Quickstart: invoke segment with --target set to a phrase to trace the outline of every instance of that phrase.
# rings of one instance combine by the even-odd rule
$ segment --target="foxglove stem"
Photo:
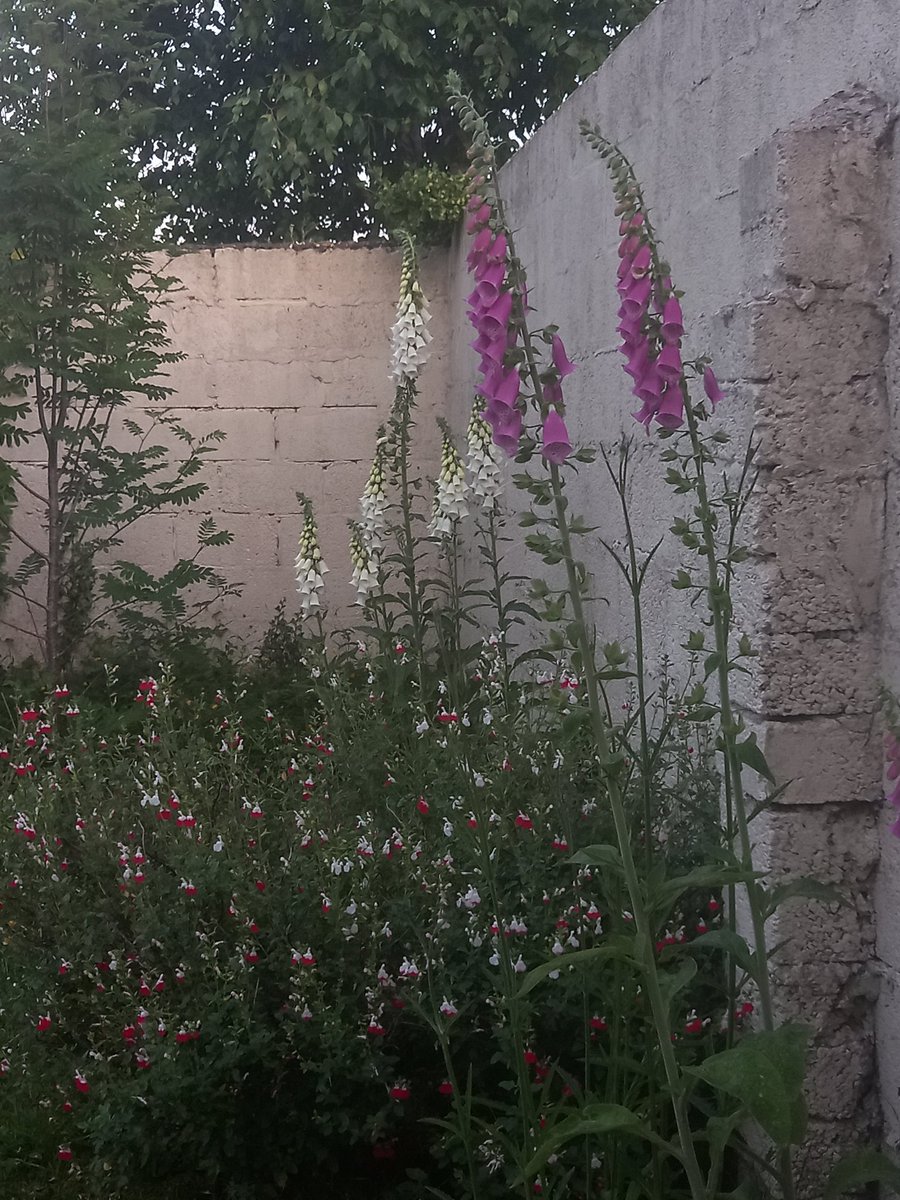
[[[621,791],[615,778],[610,774],[607,779],[607,796],[622,860],[626,886],[634,917],[637,954],[656,1029],[659,1048],[668,1085],[682,1153],[682,1160],[693,1200],[708,1200],[707,1191],[695,1149],[684,1092],[684,1082],[672,1046],[672,1031],[667,1002],[660,985],[652,932],[644,907],[643,896],[632,850],[628,820]],[[610,742],[597,682],[592,640],[589,635],[583,607],[582,588],[572,550],[560,473],[557,465],[551,463],[550,476],[557,524],[573,610],[574,622],[586,685],[593,733],[601,761],[609,760]]]
[[[424,702],[425,692],[423,672],[424,652],[424,640],[422,624],[422,616],[416,567],[416,546],[412,526],[412,500],[409,477],[410,441],[410,411],[414,395],[412,385],[406,384],[398,387],[397,422],[397,457],[399,470],[400,504],[402,522],[400,551],[407,590],[407,599],[420,693],[420,699]]]
[[[704,454],[697,417],[692,405],[686,384],[681,381],[685,410],[695,466],[698,508],[704,531],[704,546],[708,575],[708,603],[713,624],[718,662],[717,677],[719,692],[720,723],[726,772],[742,867],[750,874],[754,867],[746,800],[743,789],[742,768],[737,749],[737,730],[731,701],[729,671],[730,599],[726,583],[720,579],[715,544],[714,515],[706,485]],[[755,979],[758,988],[763,1027],[767,1032],[775,1029],[774,1008],[770,981],[764,898],[755,879],[749,877],[745,886],[753,931],[757,967]],[[784,1200],[794,1200],[795,1192],[790,1149],[783,1149],[779,1155],[781,1168],[779,1178]]]

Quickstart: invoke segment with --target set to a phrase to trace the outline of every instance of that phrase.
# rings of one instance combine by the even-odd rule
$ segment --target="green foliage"
[[[468,193],[468,181],[463,173],[451,173],[434,165],[405,170],[395,182],[384,182],[375,190],[375,204],[385,226],[389,231],[404,229],[418,242],[424,244],[442,244],[449,240],[463,213]]]
[[[218,434],[198,440],[161,412],[148,417],[146,423],[122,422],[132,445],[120,449],[109,435],[118,409],[144,404],[151,409],[166,400],[165,368],[175,360],[157,307],[175,281],[159,272],[147,252],[158,219],[144,199],[128,149],[135,113],[151,80],[143,7],[115,0],[62,4],[17,0],[0,10],[0,68],[9,88],[0,135],[0,444],[14,446],[37,467],[7,467],[14,497],[41,516],[42,541],[30,542],[16,526],[9,504],[0,511],[0,525],[19,551],[19,564],[4,576],[4,591],[22,599],[31,618],[20,632],[35,633],[44,662],[57,671],[69,663],[86,631],[104,618],[92,605],[99,593],[132,629],[151,606],[164,621],[185,619],[184,590],[195,583],[223,591],[225,582],[191,558],[156,581],[131,564],[108,562],[124,531],[147,513],[196,501],[207,488],[195,477]],[[149,435],[164,430],[171,446],[149,442]],[[170,449],[180,441],[187,449],[180,461]]]
[[[146,24],[174,50],[160,56],[161,78],[148,134],[139,138],[147,181],[159,194],[170,196],[169,229],[192,242],[335,238],[378,232],[381,226],[367,179],[397,180],[411,167],[465,168],[465,147],[443,97],[446,72],[454,68],[482,106],[500,111],[511,145],[530,134],[653,6],[656,0],[491,0],[333,0],[326,7],[311,0],[262,0],[251,5],[235,0],[179,0],[169,5],[149,5]]]

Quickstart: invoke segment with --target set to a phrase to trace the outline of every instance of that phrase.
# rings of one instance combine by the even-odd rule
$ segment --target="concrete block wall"
[[[615,348],[617,221],[604,165],[578,134],[579,119],[588,118],[622,146],[637,169],[684,302],[689,353],[711,353],[728,397],[717,415],[739,454],[751,430],[760,441],[761,481],[748,533],[754,553],[742,572],[736,614],[762,651],[755,672],[740,689],[741,714],[760,735],[781,778],[795,781],[776,810],[753,828],[763,862],[783,876],[814,874],[842,887],[852,907],[805,904],[783,910],[777,933],[791,938],[777,968],[781,1011],[810,1018],[816,1034],[810,1091],[811,1137],[800,1164],[805,1195],[820,1196],[823,1176],[836,1153],[883,1127],[889,1145],[900,1146],[900,943],[894,919],[900,897],[900,844],[885,837],[876,696],[880,679],[900,687],[900,507],[896,479],[896,408],[900,394],[900,344],[891,267],[900,254],[900,173],[891,153],[891,128],[900,100],[900,10],[894,0],[665,0],[502,170],[503,192],[528,276],[535,323],[555,322],[580,370],[565,382],[570,427],[579,440],[613,446],[623,434],[635,437],[630,505],[638,543],[649,550],[678,511],[654,445],[628,416],[635,406]],[[679,662],[688,619],[681,595],[668,586],[681,549],[669,538],[656,557],[646,605],[650,654]],[[595,611],[603,639],[629,636],[629,602],[599,542],[583,544],[601,601]],[[606,542],[622,536],[614,495],[601,465],[583,470],[571,496]],[[464,319],[453,324],[449,401],[459,428],[476,378]],[[452,312],[461,313],[468,285],[461,237],[450,285]],[[510,564],[525,575],[541,569],[524,555]]]
[[[399,286],[400,255],[384,248],[358,245],[317,245],[293,247],[223,247],[156,256],[155,267],[179,281],[161,311],[174,349],[185,356],[169,368],[166,383],[174,390],[166,406],[195,436],[221,429],[227,437],[215,449],[202,476],[210,490],[190,511],[155,515],[134,525],[117,555],[161,572],[197,550],[196,529],[207,515],[234,534],[233,544],[204,552],[202,558],[243,590],[210,609],[205,618],[221,621],[234,637],[251,644],[265,631],[279,601],[286,597],[288,615],[297,610],[293,568],[301,520],[296,491],[306,492],[314,503],[325,561],[331,570],[326,579],[330,618],[341,623],[354,601],[345,522],[358,515],[358,501],[370,467],[378,426],[386,421],[395,391],[390,376],[390,337]],[[422,260],[422,282],[433,312],[432,356],[422,375],[416,446],[418,462],[432,477],[440,448],[434,418],[443,409],[447,348],[446,255],[438,252]],[[24,654],[35,648],[21,632],[0,626],[2,641],[9,653]],[[36,508],[23,493],[18,517],[26,535],[38,522]],[[1,616],[25,629],[30,621],[23,604],[13,602]],[[40,489],[42,471],[23,448],[21,469]],[[119,418],[112,434],[116,445],[129,445]],[[146,424],[147,410],[135,409],[126,415]]]

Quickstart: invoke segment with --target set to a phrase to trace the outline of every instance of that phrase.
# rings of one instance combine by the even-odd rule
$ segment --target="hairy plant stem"
[[[716,521],[705,480],[705,457],[696,414],[692,405],[686,384],[682,381],[685,411],[695,467],[698,508],[704,532],[703,552],[706,559],[708,579],[708,604],[715,634],[722,748],[730,794],[734,828],[729,830],[733,837],[736,828],[741,864],[748,873],[754,871],[753,852],[737,741],[739,726],[735,721],[730,692],[729,644],[731,625],[731,602],[727,584],[720,579],[715,542]],[[769,969],[764,898],[755,879],[747,878],[746,893],[753,931],[756,964],[755,979],[758,990],[763,1027],[767,1032],[775,1029],[775,1019]],[[790,1150],[784,1149],[779,1152],[780,1167],[779,1178],[785,1200],[794,1200],[795,1192]]]
[[[693,1200],[707,1200],[707,1191],[694,1146],[685,1097],[685,1085],[672,1046],[672,1032],[667,1002],[660,985],[653,937],[631,845],[629,824],[622,794],[613,772],[609,771],[606,782],[608,799],[622,861],[626,886],[634,917],[637,958],[650,1004],[679,1137],[681,1156]],[[557,464],[550,464],[550,477],[558,530],[567,577],[576,633],[588,698],[593,734],[602,763],[609,767],[611,748],[597,681],[592,640],[589,635],[582,598],[582,587],[572,549],[564,500],[562,479]]]

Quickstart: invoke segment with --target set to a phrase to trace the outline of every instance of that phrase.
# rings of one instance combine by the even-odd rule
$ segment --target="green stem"
[[[667,1002],[660,985],[651,926],[644,908],[643,896],[631,846],[629,825],[623,799],[614,775],[610,773],[607,779],[607,793],[623,867],[624,876],[635,923],[636,955],[650,1004],[682,1151],[682,1160],[693,1200],[707,1200],[707,1192],[694,1146],[685,1097],[685,1082],[679,1069],[672,1045],[672,1032]],[[582,597],[582,582],[579,578],[572,550],[559,470],[557,464],[551,464],[550,473],[557,523],[567,575],[574,619],[587,689],[594,737],[602,761],[609,762],[610,744],[600,697],[591,642],[588,636]]]
[[[720,578],[715,543],[715,518],[706,485],[704,464],[705,457],[696,414],[692,406],[686,384],[682,381],[685,409],[695,466],[698,507],[704,531],[703,552],[707,561],[708,584],[708,602],[715,634],[722,745],[742,866],[750,873],[753,869],[753,853],[737,740],[739,727],[735,720],[730,693],[729,637],[731,622],[731,603],[727,586]],[[756,966],[755,979],[758,988],[762,1021],[765,1031],[775,1030],[775,1019],[769,969],[764,898],[755,879],[749,878],[745,886],[753,931]],[[790,1150],[780,1151],[780,1179],[784,1200],[793,1200],[795,1192]]]

